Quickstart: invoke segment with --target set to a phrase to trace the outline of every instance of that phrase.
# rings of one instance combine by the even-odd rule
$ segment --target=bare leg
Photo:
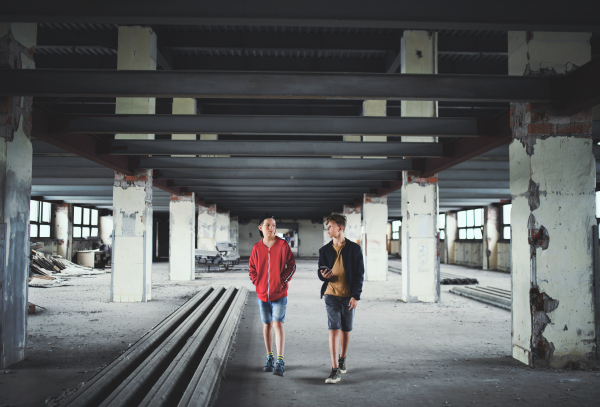
[[[273,346],[272,330],[272,326],[273,322],[268,324],[263,324],[263,331],[264,341],[267,353],[268,352],[272,352]]]
[[[329,330],[329,344],[332,366],[332,367],[337,369],[339,367],[338,365],[339,345],[339,341],[341,330]]]
[[[275,330],[276,339],[277,355],[284,355],[285,335],[284,331],[283,322],[275,321],[273,322],[272,322],[274,330]]]
[[[342,357],[346,357],[347,350],[349,345],[350,337],[350,332],[346,332],[342,331],[341,336],[341,341],[340,339],[341,345],[341,352],[340,356]]]

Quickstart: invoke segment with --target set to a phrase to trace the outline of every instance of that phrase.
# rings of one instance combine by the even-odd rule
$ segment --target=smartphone
[[[327,271],[330,269],[326,266],[319,266],[319,271],[322,272]]]

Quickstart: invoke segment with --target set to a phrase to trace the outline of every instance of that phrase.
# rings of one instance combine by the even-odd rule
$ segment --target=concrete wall
[[[498,256],[498,265],[497,269],[500,271],[511,272],[511,250],[510,243],[501,242],[497,244]]]
[[[474,242],[470,242],[460,241],[455,243],[455,264],[468,266],[481,268],[483,260],[483,243],[480,241]]]
[[[261,238],[259,233],[258,224],[258,219],[254,219],[248,222],[239,222],[239,242],[238,249],[241,256],[250,256],[253,247]]]
[[[322,223],[314,223],[310,220],[298,220],[299,229],[298,233],[299,237],[299,257],[318,257],[318,251],[322,246],[322,240],[323,236],[322,231]]]

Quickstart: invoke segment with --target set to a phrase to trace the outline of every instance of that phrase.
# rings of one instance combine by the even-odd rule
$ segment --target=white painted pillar
[[[215,243],[222,242],[228,242],[230,235],[230,221],[229,212],[218,212],[216,216],[216,224],[215,239]]]
[[[156,70],[157,50],[157,36],[150,27],[130,26],[120,26],[118,29],[118,45],[117,70]],[[116,105],[115,112],[118,114],[155,114],[155,98],[140,98],[122,97],[116,99]],[[115,139],[154,139],[154,134],[116,134]]]
[[[73,224],[71,211],[72,205],[68,204],[55,204],[54,221],[54,238],[58,240],[57,249],[57,254],[70,261],[71,259],[69,256],[72,246]]]
[[[197,248],[201,250],[207,250],[216,251],[216,224],[217,212],[216,205],[207,206],[199,205],[198,210],[198,223],[197,244]]]
[[[362,214],[364,229],[362,248],[365,266],[365,281],[387,281],[388,261],[387,245],[386,242],[388,213],[387,196],[379,197],[368,194],[364,194],[363,199]]]
[[[447,264],[456,264],[456,241],[458,238],[457,215],[457,212],[446,212],[445,229],[445,239],[447,254]]]
[[[112,237],[111,237],[114,227],[113,215],[106,215],[104,216],[100,216],[99,221],[99,236],[103,244],[112,245]]]
[[[498,243],[502,236],[501,213],[502,208],[497,206],[489,205],[484,210],[483,246],[483,262],[482,266],[483,270],[496,270],[498,267]]]
[[[360,245],[361,243],[362,221],[362,206],[349,206],[347,205],[343,207],[343,213],[346,217],[347,222],[345,231],[344,232],[344,236],[351,241]]]
[[[230,234],[229,241],[233,243],[238,243],[239,239],[239,225],[238,218],[237,216],[235,217],[231,217],[230,220]]]
[[[0,104],[2,111],[0,118],[0,369],[4,369],[26,358],[27,342],[28,283],[29,269],[29,224],[32,169],[32,145],[30,140],[32,103],[32,97],[0,97]],[[0,23],[0,69],[34,69],[35,65],[32,58],[37,36],[37,25],[26,23]]]
[[[152,198],[152,170],[137,170],[136,175],[130,176],[115,172],[113,192],[113,213],[114,221],[112,261],[111,301],[118,302],[145,302],[151,299],[152,238],[152,221],[153,217]]]
[[[196,213],[195,206],[195,193],[186,193],[183,196],[171,194],[170,207],[169,262],[169,280],[192,281],[195,279],[195,217]]]
[[[573,364],[589,364],[594,358],[596,340],[594,311],[592,226],[596,224],[595,209],[596,165],[591,137],[592,109],[570,116],[558,116],[551,105],[528,103],[511,103],[511,123],[514,139],[510,146],[510,170],[512,202],[511,220],[512,234],[512,352],[515,359],[531,366],[548,366],[561,368]],[[509,75],[551,76],[565,74],[591,61],[590,33],[508,32]]]
[[[438,212],[438,191],[437,176],[423,178],[416,172],[404,172],[402,190],[402,212],[403,220],[401,229],[402,239],[402,299],[407,302],[438,302],[440,290],[439,283],[439,246],[437,222]],[[405,30],[401,42],[401,73],[412,74],[437,74],[437,33],[429,31],[417,31]],[[401,116],[406,117],[437,117],[437,103],[433,101],[401,101]],[[436,137],[403,137],[402,142],[436,142]]]

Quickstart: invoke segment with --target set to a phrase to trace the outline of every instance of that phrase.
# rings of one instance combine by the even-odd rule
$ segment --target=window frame
[[[30,199],[30,205],[29,228],[29,237],[37,239],[51,239],[53,235],[53,221],[54,215],[53,204],[50,202],[34,199]],[[31,220],[31,204],[35,202],[38,207],[37,212],[37,220]],[[49,226],[49,236],[40,237],[41,226]],[[47,222],[43,221],[44,215],[44,204],[47,204],[48,209],[50,212],[49,220]],[[33,236],[31,226],[36,226],[37,230],[36,234],[37,235]]]
[[[400,237],[402,222],[402,220],[398,219],[392,221],[392,233],[391,240],[400,240],[401,236]],[[396,232],[394,229],[394,224],[395,222],[399,222],[398,227]]]
[[[73,238],[85,240],[90,239],[99,239],[99,226],[100,221],[99,210],[94,208],[86,207],[78,205],[73,205]],[[81,223],[76,223],[76,217],[75,212],[77,209],[81,209]],[[96,223],[94,226],[92,223],[92,215],[96,210]],[[88,236],[83,237],[84,228],[88,228],[90,232]],[[89,211],[88,215],[87,224],[84,217],[86,210]],[[75,228],[79,228],[79,236],[77,236],[77,229]],[[95,229],[96,233],[95,235],[91,232]]]
[[[502,225],[501,233],[502,233],[500,241],[507,242],[511,242],[512,230],[511,222],[510,217],[508,223],[505,222],[504,209],[506,206],[510,205],[512,211],[512,203],[506,203],[501,205],[502,214],[501,227]],[[509,231],[509,237],[505,238],[504,230],[508,227]]]
[[[475,208],[464,209],[457,212],[457,233],[458,237],[457,241],[466,242],[483,242],[484,231],[485,223],[485,211],[483,207],[473,207]],[[480,228],[481,238],[469,238],[468,235],[469,235],[468,231],[473,229],[473,234],[476,228]],[[459,218],[461,213],[465,213],[465,226],[459,226]],[[476,211],[481,211],[481,225],[476,225],[477,223],[475,216],[476,216]],[[469,211],[473,211],[473,225],[469,225],[469,220],[467,219]],[[461,230],[465,230],[465,235],[468,237],[461,238]]]
[[[438,232],[439,240],[441,241],[445,241],[446,239],[446,213],[438,213]],[[444,222],[444,226],[440,228],[440,220],[443,216]]]

